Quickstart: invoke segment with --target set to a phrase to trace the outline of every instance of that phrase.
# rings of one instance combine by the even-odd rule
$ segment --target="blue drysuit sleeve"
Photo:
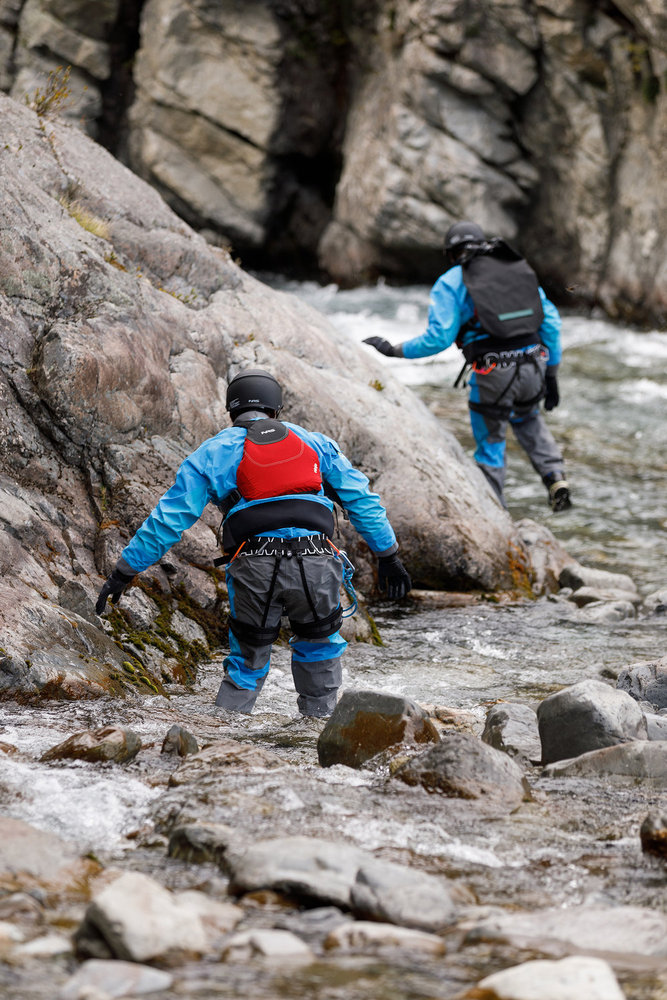
[[[242,454],[245,431],[232,427],[205,442],[181,464],[172,487],[166,492],[123,551],[121,557],[124,563],[138,573],[159,561],[172,546],[180,540],[182,534],[198,520],[210,500],[218,501],[225,498],[236,486],[236,470]]]
[[[375,554],[386,555],[393,553],[398,547],[395,534],[378,495],[370,490],[368,478],[351,464],[349,460],[342,454],[335,441],[318,432],[306,432],[303,428],[289,424],[292,429],[307,441],[319,453],[322,477],[336,491],[349,515],[351,523],[364,539]]]
[[[464,285],[462,267],[456,265],[440,276],[432,288],[430,295],[427,327],[424,333],[417,337],[405,342],[401,345],[404,358],[411,359],[425,357],[441,352],[453,344],[462,325],[472,318],[474,311],[470,297]]]
[[[556,307],[546,296],[541,287],[539,291],[544,313],[544,318],[539,331],[539,336],[542,343],[547,349],[549,353],[548,368],[554,368],[560,363],[562,352],[560,332],[561,328],[561,317]]]

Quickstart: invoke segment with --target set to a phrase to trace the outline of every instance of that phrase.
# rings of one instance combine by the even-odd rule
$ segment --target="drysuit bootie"
[[[544,484],[548,486],[549,503],[554,513],[568,509],[572,506],[568,482],[563,478],[557,478],[555,477]]]

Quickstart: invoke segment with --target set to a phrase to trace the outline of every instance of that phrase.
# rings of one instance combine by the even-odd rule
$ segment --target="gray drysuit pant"
[[[321,717],[331,715],[342,679],[341,656],[348,645],[338,632],[339,622],[332,625],[328,636],[326,624],[315,638],[309,637],[308,624],[330,617],[339,608],[343,569],[342,562],[328,543],[317,540],[310,546],[311,552],[300,559],[295,555],[273,555],[268,553],[284,551],[284,539],[268,539],[264,552],[239,553],[228,566],[226,573],[230,604],[229,656],[224,661],[225,673],[215,704],[231,711],[250,713],[269,671],[272,644],[278,636],[282,614],[288,615],[294,636],[290,641],[292,675],[298,696],[297,703],[300,714]]]
[[[476,444],[474,458],[504,506],[503,492],[506,467],[506,435],[508,423],[538,474],[544,479],[554,475],[559,479],[564,478],[563,458],[559,448],[547,427],[538,405],[543,393],[546,363],[542,352],[527,352],[527,357],[533,359],[506,365],[496,365],[490,372],[473,371],[470,378],[470,394],[469,399],[471,424]],[[480,405],[482,412],[475,410]]]

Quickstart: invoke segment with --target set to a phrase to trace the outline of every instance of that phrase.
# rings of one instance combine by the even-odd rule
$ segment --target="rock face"
[[[268,367],[285,385],[285,417],[331,435],[384,500],[415,583],[439,588],[526,589],[533,578],[530,558],[510,520],[457,443],[413,393],[383,373],[381,386],[375,361],[298,300],[266,288],[188,228],[151,189],[75,127],[37,114],[0,94],[4,146],[0,153],[1,205],[0,296],[0,570],[0,697],[94,697],[109,692],[160,691],[163,682],[191,680],[198,662],[224,641],[225,590],[212,566],[219,512],[209,509],[160,564],[138,578],[116,611],[112,605],[104,632],[91,607],[103,579],[189,452],[228,423],[224,403],[227,381],[244,365]],[[342,539],[357,566],[358,587],[372,590],[374,561],[355,532],[345,526]]]
[[[70,64],[71,106],[65,110],[159,189],[185,218],[233,245],[245,258],[318,265],[337,280],[353,284],[382,273],[433,281],[441,267],[442,236],[452,220],[468,217],[521,245],[557,298],[568,303],[599,303],[612,315],[656,320],[664,317],[667,300],[667,264],[664,256],[666,200],[661,154],[667,133],[667,99],[664,81],[667,15],[658,0],[614,0],[602,6],[587,0],[553,0],[531,5],[470,0],[354,0],[350,3],[312,5],[295,0],[259,4],[166,0],[124,3],[119,0],[8,0],[0,6],[0,86],[20,100],[44,90],[48,72]]]

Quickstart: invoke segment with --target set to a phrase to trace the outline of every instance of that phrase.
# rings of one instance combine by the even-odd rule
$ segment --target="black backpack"
[[[488,243],[463,264],[463,281],[474,303],[476,317],[483,331],[493,343],[485,342],[485,349],[492,345],[504,348],[525,346],[538,340],[537,334],[544,317],[537,276],[525,259],[500,238]]]

